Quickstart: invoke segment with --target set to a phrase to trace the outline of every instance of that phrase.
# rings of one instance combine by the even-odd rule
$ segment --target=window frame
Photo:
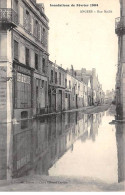
[[[15,60],[19,60],[19,42],[15,40],[14,41],[14,58]],[[15,44],[17,44],[16,46],[15,48]]]

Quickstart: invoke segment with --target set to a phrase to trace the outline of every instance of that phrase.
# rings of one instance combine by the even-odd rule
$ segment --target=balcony
[[[17,14],[13,9],[9,8],[0,8],[0,24],[2,24],[2,26],[6,26],[8,28],[15,28],[17,26],[18,22],[18,15]]]
[[[115,21],[115,32],[118,36],[119,35],[125,34],[125,17],[118,17],[120,18],[116,18]]]

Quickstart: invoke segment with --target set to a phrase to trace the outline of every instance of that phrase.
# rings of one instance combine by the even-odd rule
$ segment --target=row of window
[[[42,25],[41,26],[37,19],[33,18],[28,10],[23,8],[20,4],[19,6],[19,24],[25,28],[28,32],[34,36],[45,46],[47,46],[47,31],[44,26],[43,28]],[[18,14],[18,5],[17,8],[15,10]]]
[[[55,83],[56,85],[58,80],[57,77],[57,73],[56,71],[54,75],[54,72],[55,71],[51,70],[51,83],[53,83],[54,81],[54,77],[55,75]],[[64,85],[64,74],[63,77],[63,83],[62,82],[61,78],[62,80],[62,76],[60,72],[59,73],[59,85],[63,84]]]
[[[55,84],[57,84],[57,73],[56,71],[54,75],[54,72],[55,71],[51,70],[51,83],[53,83],[54,81],[54,77],[55,75]],[[59,85],[63,84],[64,86],[64,74],[62,75],[59,71]],[[67,79],[65,79],[65,86],[67,89]],[[71,90],[71,81],[69,81],[69,87]],[[62,78],[63,78],[63,79],[62,80]]]
[[[25,62],[24,63],[28,66],[30,66],[30,63],[31,57],[33,58],[30,53],[30,49],[26,47],[25,48],[25,52],[24,50],[25,58]],[[15,39],[14,42],[14,59],[19,60],[19,44]],[[37,70],[41,69],[38,67],[40,66],[39,57],[37,53],[34,53],[34,58],[35,62],[34,60],[35,68]],[[45,60],[46,59],[42,58],[42,70],[45,74]]]

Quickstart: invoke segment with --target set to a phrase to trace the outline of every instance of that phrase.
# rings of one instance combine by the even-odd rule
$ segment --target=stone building
[[[54,112],[58,111],[56,112],[63,111],[65,108],[65,94],[66,78],[66,72],[62,67],[57,65],[57,64],[50,61],[49,60],[48,69],[48,83],[49,81],[48,85],[49,83],[48,90],[48,104],[49,102],[48,108],[49,112]]]
[[[88,106],[88,89],[87,85],[83,82],[77,79],[74,73],[72,73],[68,70],[64,70],[61,66],[59,66],[51,61],[49,61],[48,68],[48,111],[51,112],[56,112],[73,109],[75,108],[79,108],[84,106]]]
[[[125,119],[125,2],[124,0],[120,0],[120,17],[118,18],[116,18],[115,25],[115,33],[117,34],[118,38],[118,59],[116,79],[116,102],[117,106],[120,105],[120,110],[121,119]]]
[[[65,91],[65,110],[70,110],[72,107],[72,102],[71,104],[72,97],[72,93],[71,95],[72,91],[72,76],[70,74],[66,73],[66,82],[65,80],[66,85],[65,88],[66,86]]]
[[[114,101],[115,99],[115,90],[111,89],[113,90],[106,90],[105,97],[105,103],[110,103]]]
[[[88,89],[87,94],[88,101],[88,105],[94,105],[104,103],[104,93],[102,89],[102,85],[100,83],[98,79],[98,77],[96,73],[96,69],[93,68],[92,70],[87,70],[82,68],[81,70],[75,70],[75,74],[77,79],[78,79],[86,84]]]
[[[71,87],[71,108],[79,108],[85,106],[89,105],[88,104],[88,87],[86,83],[78,77],[77,76],[77,71],[74,70],[73,66],[71,66],[71,69],[67,69],[67,78],[69,78],[72,80],[70,81]]]
[[[44,12],[44,4],[37,4],[35,0],[17,1],[19,0],[2,0],[0,3],[0,49],[0,87],[0,95],[3,99],[0,98],[0,121],[5,120],[10,123],[13,118],[19,119],[24,118],[31,118],[32,116],[42,112],[43,114],[46,110],[47,104],[47,75],[48,53],[48,19]]]

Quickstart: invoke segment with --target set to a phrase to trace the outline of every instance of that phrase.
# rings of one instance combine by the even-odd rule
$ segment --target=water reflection
[[[47,117],[43,117],[37,120],[23,120],[13,126],[4,124],[0,126],[0,134],[1,132],[0,141],[0,179],[8,179],[11,177],[15,178],[30,174],[51,175],[66,175],[96,177],[106,181],[108,180],[113,182],[118,180],[118,182],[123,181],[125,177],[124,171],[125,167],[125,142],[124,125],[117,124],[116,127],[108,124],[113,118],[107,113],[84,114],[81,112],[76,112],[72,113],[68,113],[57,115],[52,115]]]
[[[117,125],[116,123],[116,132],[117,148],[118,164],[118,182],[124,181],[125,179],[125,126],[124,122],[122,125],[122,123],[118,123]]]

